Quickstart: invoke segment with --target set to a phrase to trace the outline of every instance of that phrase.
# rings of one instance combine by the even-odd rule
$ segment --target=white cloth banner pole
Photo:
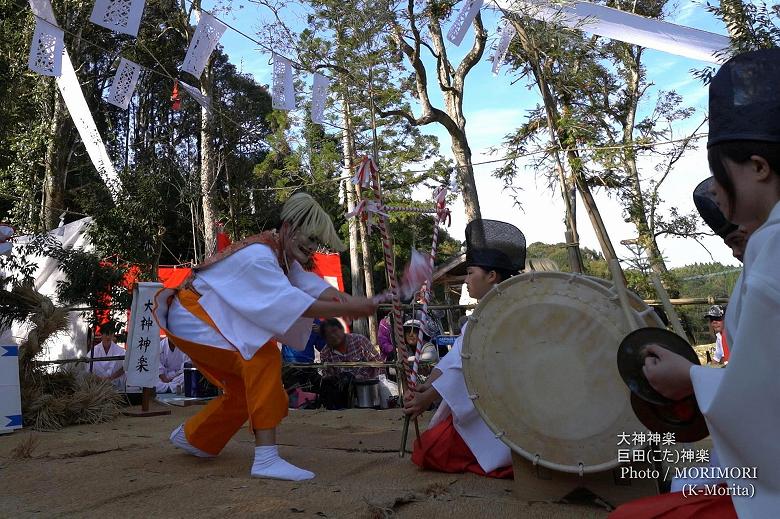
[[[516,34],[516,29],[512,23],[505,19],[505,24],[502,30],[499,42],[493,57],[492,73],[497,76],[502,65],[511,42]]]
[[[289,111],[295,109],[295,95],[293,81],[292,66],[289,60],[279,55],[273,54],[272,100],[272,108]]]
[[[483,4],[483,0],[467,0],[459,12],[455,20],[447,33],[447,39],[458,47],[463,39],[469,27],[477,15]]]
[[[127,385],[132,386],[154,388],[159,381],[160,328],[152,314],[152,308],[156,292],[164,287],[159,282],[139,282],[134,289],[130,319],[128,326],[128,335],[124,365],[126,375]]]
[[[56,82],[76,128],[89,155],[101,178],[105,183],[111,194],[114,201],[117,201],[118,177],[107,152],[85,99],[78,79],[66,49],[63,47],[62,54],[61,75],[56,78]],[[58,25],[51,6],[50,0],[30,0],[29,3],[35,15],[56,26]]]
[[[112,83],[107,101],[108,102],[125,110],[128,108],[131,99],[141,72],[141,68],[138,64],[122,58],[116,72]]]
[[[501,10],[531,17],[541,21],[562,25],[566,27],[624,42],[689,58],[712,63],[721,63],[725,57],[715,55],[728,47],[730,42],[728,37],[718,34],[653,19],[588,2],[574,2],[567,4],[555,4],[544,2],[504,0],[492,0]]]
[[[186,92],[197,102],[204,108],[208,110],[211,108],[211,98],[202,94],[199,88],[195,87],[184,82],[179,79],[179,83]]]
[[[226,25],[209,14],[205,12],[200,12],[198,25],[188,48],[181,70],[188,72],[199,79],[211,54],[215,48],[227,27]]]
[[[137,37],[145,3],[145,0],[96,0],[90,16],[90,22],[109,29],[115,32],[126,34]]]
[[[321,125],[323,122],[325,106],[329,91],[330,79],[320,74],[315,73],[313,78],[311,108],[311,119],[313,123]]]

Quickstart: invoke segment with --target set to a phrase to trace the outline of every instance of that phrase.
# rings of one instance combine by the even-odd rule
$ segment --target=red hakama
[[[487,473],[481,468],[476,458],[453,425],[452,414],[438,424],[424,432],[419,439],[415,441],[412,456],[412,461],[421,468],[448,473],[457,473],[470,472],[480,475],[494,478],[509,479],[513,478],[513,466],[501,467]]]

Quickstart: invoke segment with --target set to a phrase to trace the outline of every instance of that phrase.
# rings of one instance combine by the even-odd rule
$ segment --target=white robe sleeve
[[[713,358],[716,362],[720,362],[723,359],[724,353],[722,345],[722,333],[717,333],[716,336],[715,349],[714,353]]]
[[[434,419],[437,423],[446,416],[447,408],[453,416],[453,425],[473,453],[482,469],[486,472],[490,472],[498,468],[511,464],[511,452],[508,446],[499,440],[489,428],[477,411],[469,395],[462,369],[462,362],[461,355],[463,334],[460,335],[450,352],[435,366],[443,373],[431,385],[440,394],[443,399],[442,405],[443,411],[435,415]]]
[[[224,337],[248,360],[266,343],[274,337],[293,347],[303,349],[310,335],[312,319],[301,319],[302,314],[315,302],[315,298],[292,285],[280,267],[276,258],[268,246],[254,243],[199,273],[194,281],[195,288],[202,294],[198,302],[212,319]]]

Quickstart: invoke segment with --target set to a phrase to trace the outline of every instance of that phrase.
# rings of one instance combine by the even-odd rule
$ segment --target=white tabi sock
[[[311,479],[315,477],[314,473],[297,467],[280,458],[278,452],[278,448],[275,444],[271,446],[256,446],[254,462],[251,471],[251,476],[257,478],[264,478],[294,481],[298,481]]]
[[[184,424],[181,424],[178,428],[173,431],[170,436],[170,440],[173,445],[195,456],[203,458],[213,458],[216,456],[205,452],[193,446],[187,441],[184,429]]]

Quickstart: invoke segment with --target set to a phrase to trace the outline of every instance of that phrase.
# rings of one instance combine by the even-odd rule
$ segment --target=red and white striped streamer
[[[428,306],[431,296],[431,290],[435,259],[438,244],[439,228],[449,216],[449,211],[446,207],[446,200],[447,188],[443,185],[435,193],[437,219],[434,226],[431,250],[428,260],[427,271],[428,276],[422,290],[422,311],[424,316],[428,316]],[[423,343],[423,332],[421,327],[418,333],[418,338],[411,375],[413,379],[412,387],[416,385],[419,361],[421,356]]]

